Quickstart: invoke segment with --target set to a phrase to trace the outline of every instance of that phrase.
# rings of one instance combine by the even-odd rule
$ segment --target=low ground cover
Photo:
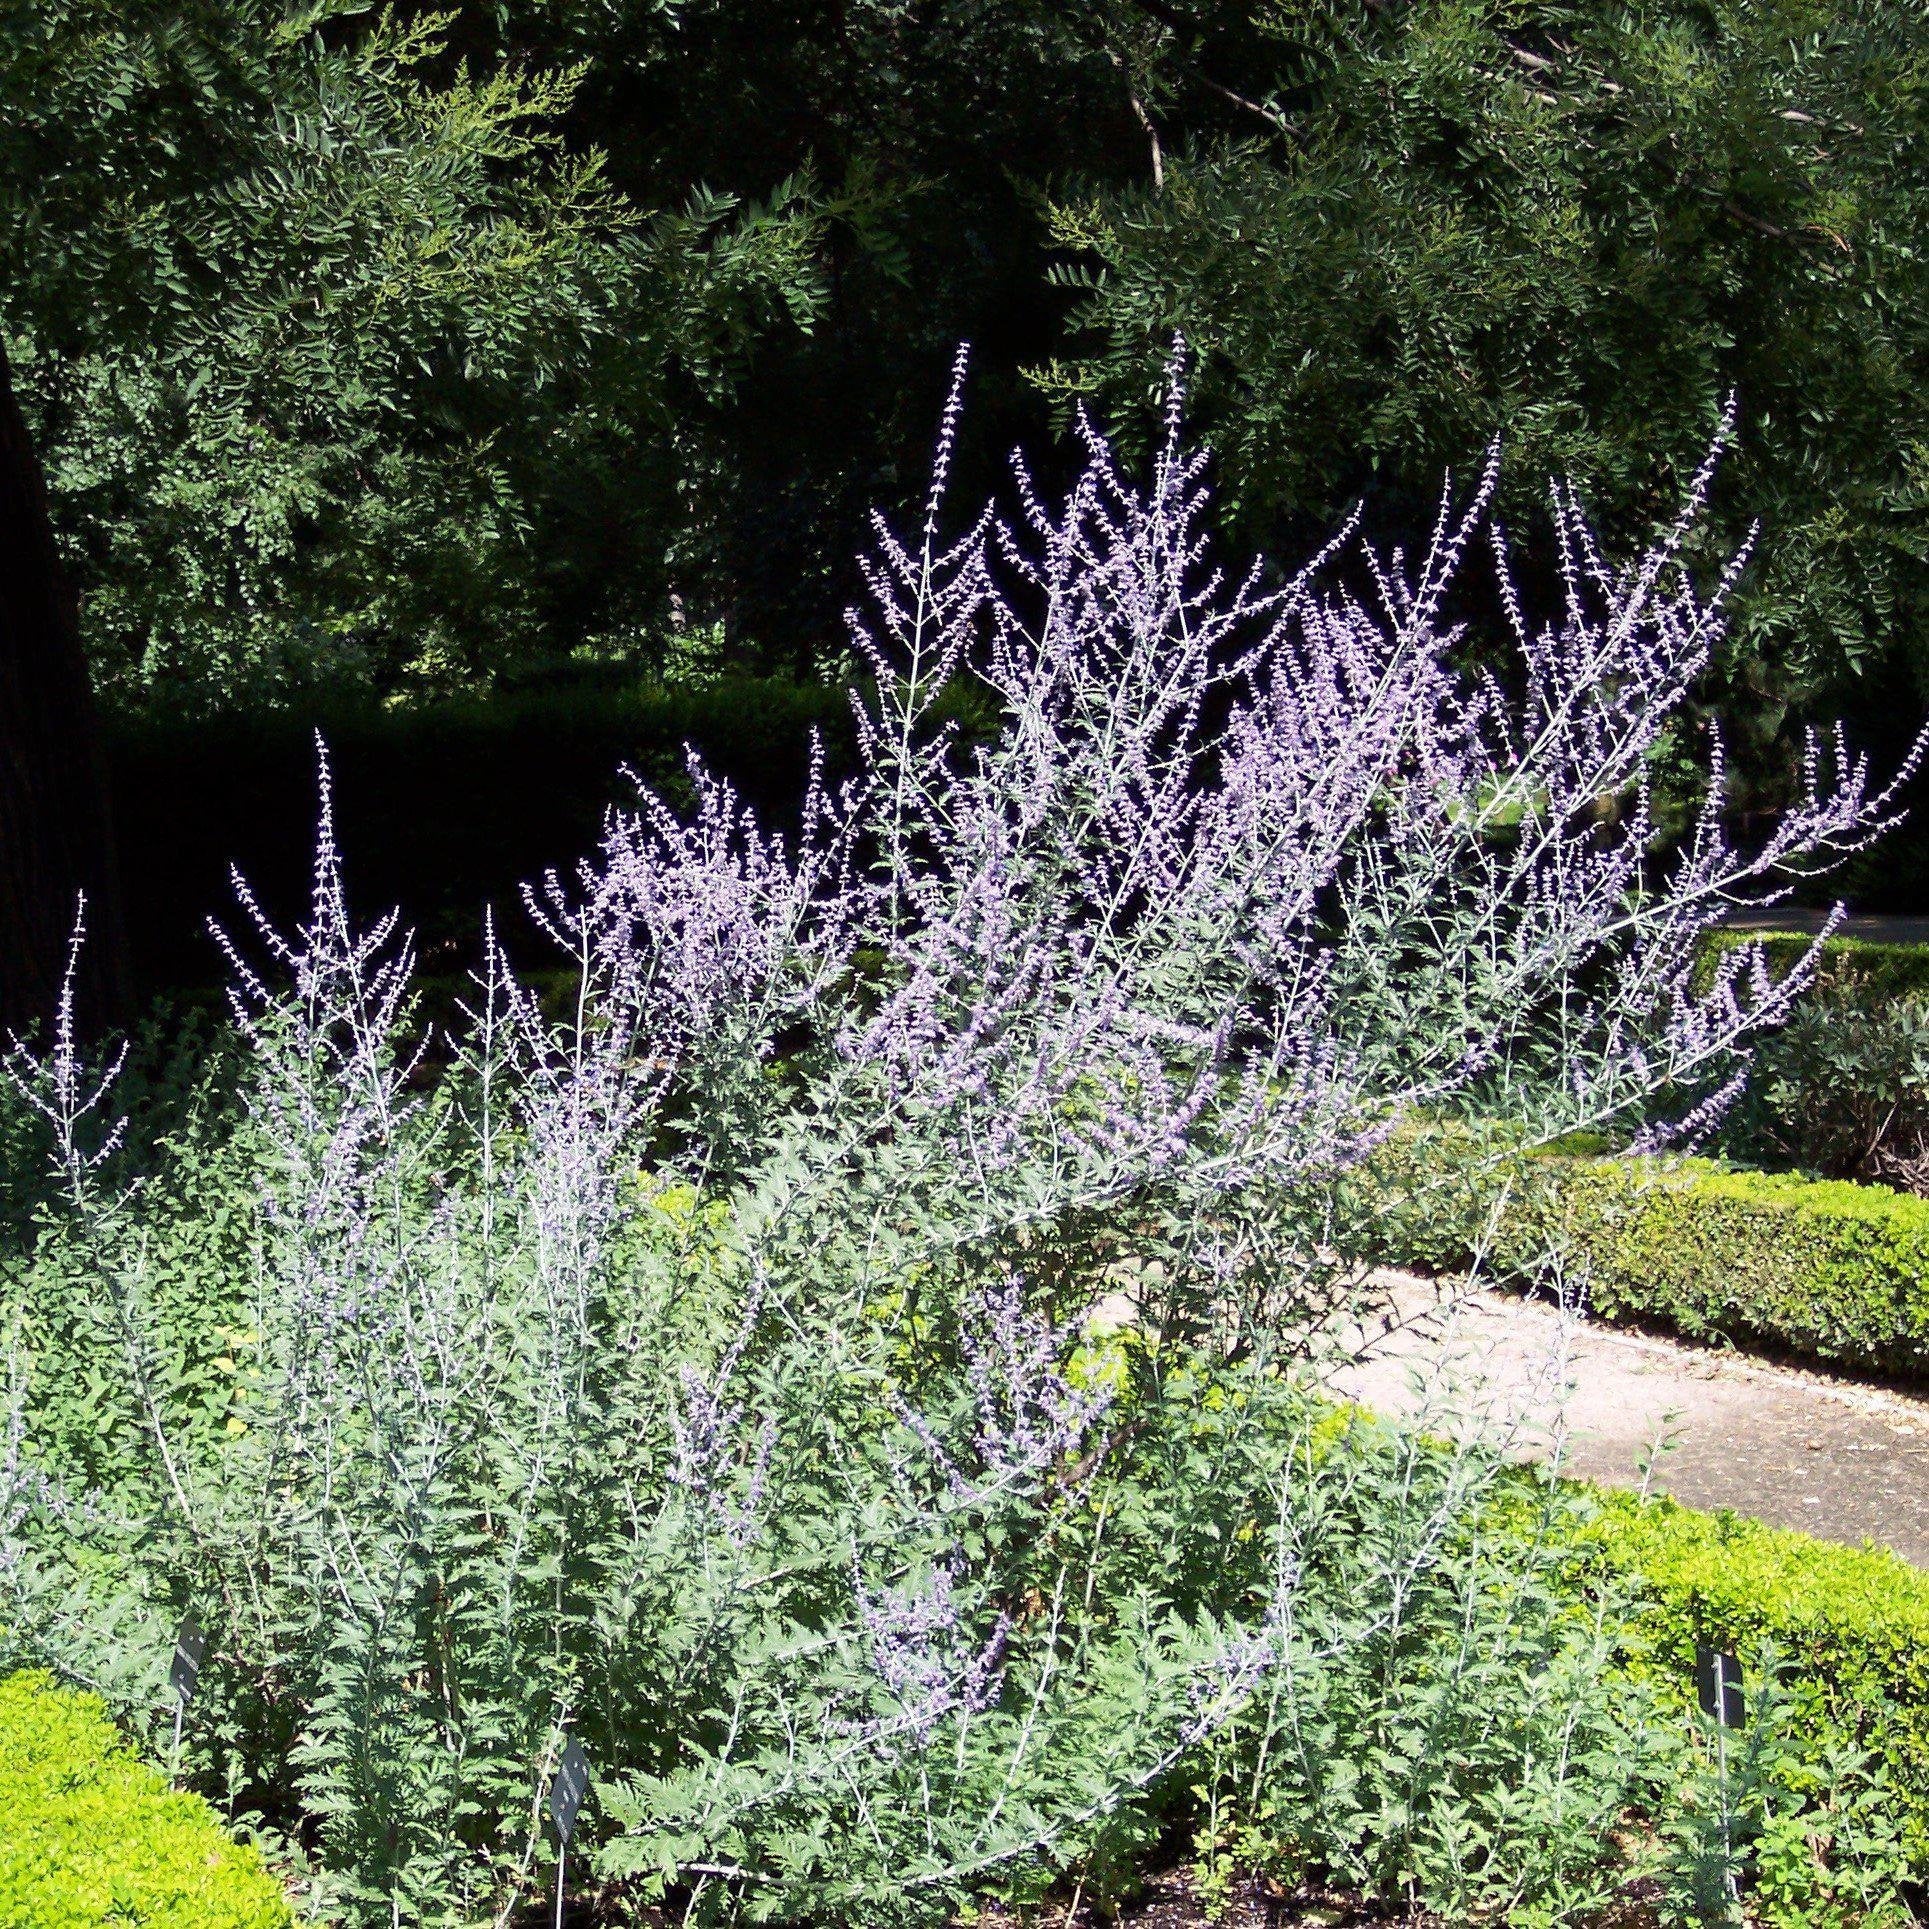
[[[7,1929],[100,1929],[111,1923],[139,1924],[144,1929],[292,1929],[294,1917],[280,1886],[251,1849],[230,1841],[200,1796],[170,1790],[158,1772],[135,1759],[97,1698],[57,1688],[46,1676],[24,1673],[0,1680],[0,1923]]]

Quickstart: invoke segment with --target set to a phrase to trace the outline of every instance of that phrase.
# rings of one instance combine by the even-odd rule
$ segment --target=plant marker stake
[[[173,1778],[178,1780],[180,1755],[185,1709],[195,1690],[206,1651],[207,1635],[195,1614],[190,1610],[181,1622],[170,1670],[170,1680],[176,1699],[173,1730],[172,1755]]]
[[[1746,1717],[1741,1667],[1738,1658],[1732,1653],[1717,1650],[1705,1644],[1698,1644],[1696,1658],[1696,1679],[1699,1701],[1703,1712],[1714,1719],[1719,1730],[1743,1727]]]
[[[1715,1723],[1719,1782],[1722,1805],[1724,1876],[1732,1900],[1739,1900],[1732,1855],[1732,1826],[1726,1762],[1726,1735],[1729,1729],[1744,1726],[1746,1715],[1740,1664],[1736,1655],[1698,1643],[1696,1654],[1696,1681],[1700,1707]]]
[[[550,1790],[549,1808],[559,1839],[559,1848],[555,1916],[555,1929],[562,1929],[564,1906],[567,1851],[578,1814],[590,1782],[589,1762],[578,1740],[572,1736],[566,1745]]]

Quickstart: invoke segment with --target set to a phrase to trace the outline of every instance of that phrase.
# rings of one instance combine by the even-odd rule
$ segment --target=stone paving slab
[[[1929,1398],[1584,1321],[1549,1302],[1396,1274],[1386,1282],[1393,1325],[1361,1359],[1333,1370],[1329,1383],[1340,1393],[1388,1414],[1423,1414],[1445,1385],[1455,1389],[1451,1407],[1507,1432],[1510,1452],[1541,1459],[1560,1448],[1568,1471],[1609,1485],[1636,1486],[1658,1438],[1674,1443],[1654,1458],[1653,1485],[1700,1509],[1720,1507],[1852,1545],[1874,1540],[1929,1568]]]

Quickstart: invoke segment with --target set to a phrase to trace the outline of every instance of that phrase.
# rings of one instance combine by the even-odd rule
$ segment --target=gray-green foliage
[[[1447,1452],[1421,1428],[1397,1430],[1351,1414],[1328,1422],[1321,1446],[1307,1454],[1294,1542],[1307,1578],[1293,1611],[1295,1640],[1287,1660],[1200,1755],[1200,1849],[1205,1869],[1219,1877],[1257,1867],[1297,1879],[1310,1868],[1351,1889],[1402,1899],[1455,1921],[1477,1914],[1530,1922],[1586,1914],[1621,1892],[1629,1877],[1628,1859],[1601,1851],[1623,1808],[1654,1805],[1676,1742],[1660,1706],[1615,1673],[1623,1603],[1614,1595],[1575,1589],[1562,1569],[1569,1531],[1588,1504],[1552,1482],[1513,1493],[1488,1461]],[[1414,1541],[1427,1541],[1422,1585],[1388,1595],[1383,1576],[1416,1566]],[[1426,1419],[1456,1424],[1453,1396],[1438,1388]],[[1504,1527],[1487,1514],[1517,1508]]]
[[[454,65],[447,22],[329,1],[290,12],[265,0],[59,0],[0,12],[0,316],[82,601],[89,649],[107,689],[194,703],[301,687],[463,682],[545,643],[560,598],[587,639],[622,645],[655,619],[662,585],[646,573],[591,585],[556,567],[560,530],[612,514],[603,484],[623,470],[626,518],[668,519],[694,462],[702,395],[726,387],[748,341],[765,325],[808,324],[814,305],[813,226],[793,185],[759,209],[707,192],[652,216],[610,192],[598,159],[565,156],[558,132],[579,75]]]
[[[196,1433],[220,1425],[230,1409],[234,1345],[245,1337],[254,1262],[253,1225],[263,1178],[260,1143],[237,1112],[233,1055],[224,1051],[218,1064],[180,1094],[187,1102],[172,1119],[153,1120],[135,1092],[128,1093],[128,1116],[139,1125],[157,1125],[138,1174],[122,1165],[115,1175],[138,1203],[138,1317],[155,1397]],[[102,1293],[98,1268],[109,1228],[72,1219],[64,1199],[41,1188],[23,1225],[23,1244],[0,1255],[9,1343],[35,1362],[35,1441],[43,1465],[77,1490],[110,1495],[139,1480],[148,1447],[136,1423],[144,1408],[139,1391],[127,1374],[128,1306],[115,1293]],[[22,1176],[46,1169],[44,1145],[38,1133],[22,1143]],[[209,1032],[196,1027],[190,1042],[208,1044]]]
[[[566,1729],[582,1737],[600,1773],[589,1838],[644,1898],[666,1884],[763,1917],[943,1916],[970,1889],[1032,1891],[1068,1861],[1116,1873],[1200,1743],[1279,1728],[1264,1815],[1330,1818],[1294,1852],[1353,1874],[1339,1842],[1372,1839],[1359,1873],[1449,1900],[1584,1881],[1596,1844],[1578,1828],[1518,1861],[1552,1805],[1619,1803],[1644,1771],[1639,1747],[1565,1766],[1538,1746],[1548,1721],[1605,1747],[1640,1699],[1601,1672],[1601,1632],[1514,1542],[1482,1540],[1476,1522],[1498,1466],[1359,1423],[1334,1431],[1320,1402],[1261,1360],[1228,1368],[1127,1334],[1078,1344],[996,1286],[924,1277],[894,1296],[849,1261],[791,1285],[764,1272],[755,1229],[798,1173],[732,1206],[631,1161],[566,1069],[523,1057],[522,1014],[494,1002],[471,1060],[418,1102],[390,1028],[400,987],[351,944],[301,961],[319,1029],[282,1004],[259,1023],[248,1122],[175,1137],[175,1160],[130,1195],[92,1187],[76,1140],[71,1220],[49,1229],[30,1279],[0,1551],[9,1655],[48,1657],[137,1712],[153,1701],[172,1623],[191,1604],[216,1637],[189,1733],[197,1774],[236,1804],[311,1835],[327,1902],[357,1921],[463,1918],[515,1896],[547,1863],[537,1802]],[[1558,1666],[1559,1690],[1464,1761],[1468,1719],[1490,1721],[1522,1642]],[[1318,1734],[1346,1735],[1365,1785],[1328,1788]],[[835,1200],[821,1200],[780,1243],[839,1245]],[[1450,1809],[1501,1803],[1483,1853],[1456,1839]],[[562,1044],[607,1076],[593,1033]],[[1228,1727],[1268,1682],[1275,1703]]]

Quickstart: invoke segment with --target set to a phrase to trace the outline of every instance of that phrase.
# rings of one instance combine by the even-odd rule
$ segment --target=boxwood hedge
[[[1664,1163],[1629,1159],[1551,1160],[1503,1226],[1497,1255],[1503,1266],[1524,1271],[1553,1234],[1586,1281],[1590,1307],[1603,1317],[1656,1319],[1695,1339],[1717,1337],[1752,1342],[1913,1382],[1929,1382],[1929,1201],[1880,1187],[1724,1168],[1711,1162]]]
[[[1839,937],[1824,942],[1814,987],[1821,992],[1875,1001],[1896,997],[1929,995],[1929,944],[1903,943]],[[1778,978],[1808,953],[1814,938],[1802,934],[1721,929],[1710,933],[1704,942],[1703,967],[1705,976],[1711,976],[1714,963],[1721,955],[1760,938],[1771,974]]]
[[[1929,1200],[1882,1187],[1732,1167],[1719,1162],[1601,1156],[1598,1147],[1575,1145],[1529,1157],[1511,1152],[1497,1133],[1433,1125],[1389,1142],[1361,1174],[1360,1255],[1378,1263],[1446,1273],[1464,1269],[1478,1250],[1485,1273],[1508,1283],[1545,1278],[1550,1257],[1558,1253],[1565,1278],[1584,1287],[1590,1310],[1605,1319],[1650,1321],[1697,1339],[1724,1339],[1880,1374],[1902,1383],[1929,1385]]]
[[[1631,1583],[1639,1607],[1631,1665],[1659,1674],[1689,1701],[1697,1644],[1705,1642],[1748,1658],[1770,1643],[1781,1665],[1781,1685],[1800,1705],[1803,1754],[1824,1761],[1846,1746],[1880,1763],[1901,1810],[1893,1818],[1913,1866],[1929,1869],[1929,1576],[1884,1548],[1839,1546],[1728,1513],[1698,1513],[1662,1496],[1602,1492],[1592,1518],[1578,1529],[1578,1555]]]

